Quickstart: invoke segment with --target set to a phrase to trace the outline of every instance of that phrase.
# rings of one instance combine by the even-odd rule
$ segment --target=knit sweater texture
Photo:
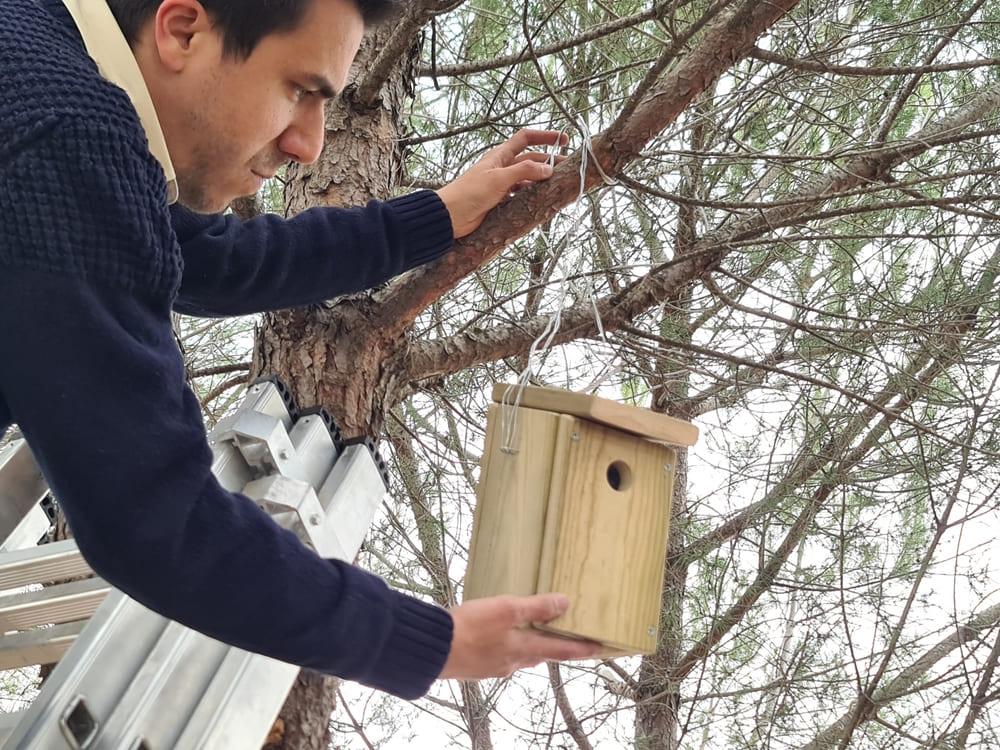
[[[215,480],[198,401],[186,385],[184,365],[171,330],[171,311],[206,316],[236,315],[309,304],[371,287],[446,253],[453,243],[450,216],[437,195],[427,191],[351,210],[313,209],[289,220],[268,215],[245,223],[233,216],[203,216],[167,203],[165,177],[149,150],[141,123],[125,92],[101,78],[61,0],[0,0],[0,293],[0,435],[15,421],[23,432],[66,515],[83,554],[98,574],[154,611],[227,643],[413,699],[423,694],[442,669],[450,647],[453,621],[446,611],[390,589],[377,577],[342,562],[322,559],[242,495],[226,492]]]

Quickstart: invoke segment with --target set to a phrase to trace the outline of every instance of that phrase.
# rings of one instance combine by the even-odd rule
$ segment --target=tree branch
[[[550,684],[554,693],[557,706],[567,727],[567,731],[577,745],[582,750],[592,750],[592,746],[585,732],[570,703],[564,687],[560,671],[559,664],[552,662],[547,662],[547,666]]]
[[[799,199],[779,201],[777,205],[734,222],[729,226],[705,234],[684,257],[670,260],[619,292],[599,300],[597,304],[605,331],[613,331],[655,305],[669,301],[693,279],[701,277],[730,253],[734,244],[760,238],[776,228],[791,225],[836,195],[879,180],[903,163],[939,145],[955,141],[964,129],[1000,108],[1000,84],[985,90],[954,114],[927,126],[905,142],[881,146],[856,154],[847,164],[830,174],[821,176],[798,193]],[[547,325],[548,315],[520,323],[470,331],[447,339],[413,344],[406,353],[411,381],[450,374],[474,365],[512,355],[525,350]],[[436,277],[439,283],[454,284],[452,273],[480,255],[478,251],[463,252],[460,248],[426,271],[418,272],[413,287],[395,284],[390,288],[412,297],[394,303],[407,308],[418,295],[421,303],[442,292],[432,293],[431,279]],[[557,345],[595,334],[597,329],[590,301],[566,309],[562,314],[563,326],[552,342]],[[529,217],[528,206],[522,206],[516,216]],[[498,209],[493,216],[505,214],[504,209]]]
[[[596,25],[575,36],[552,44],[535,47],[534,52],[536,59],[570,49],[660,17],[677,3],[660,3],[646,11]],[[448,65],[425,65],[418,67],[417,74],[424,77],[453,77],[494,70],[515,65],[530,60],[528,47],[519,53],[500,57],[490,60],[475,61]]]
[[[904,669],[892,680],[879,690],[870,699],[876,711],[900,697],[908,694],[919,679],[939,661],[949,655],[952,651],[970,641],[977,639],[984,630],[997,624],[1000,619],[1000,604],[988,608],[965,623],[958,626],[954,632],[940,640]],[[851,706],[839,719],[816,735],[810,742],[800,747],[800,750],[829,750],[837,745],[856,708],[856,704]]]
[[[418,32],[440,9],[442,3],[437,0],[422,0],[418,2],[407,3],[405,12],[396,22],[393,32],[367,70],[363,78],[356,82],[352,98],[359,107],[366,109],[374,104],[379,93],[394,68],[405,55],[406,51],[411,47]]]
[[[884,77],[900,75],[916,75],[967,70],[1000,65],[1000,58],[986,58],[931,65],[897,66],[853,66],[828,63],[813,59],[791,58],[755,46],[749,56],[760,61],[777,64],[796,70],[841,75],[849,77]]]
[[[241,372],[248,372],[251,368],[252,363],[248,362],[202,368],[190,372],[189,377],[196,378]]]
[[[593,139],[593,154],[606,174],[614,176],[638,156],[645,145],[679,116],[695,96],[750,51],[755,41],[796,4],[799,0],[777,0],[765,3],[745,0],[736,9],[706,30],[693,49],[659,82],[652,88],[630,118],[616,131],[607,131]],[[580,187],[579,171],[582,156],[578,153],[559,166],[550,180],[523,192],[492,212],[476,232],[457,243],[457,249],[429,267],[419,270],[379,293],[380,313],[372,324],[383,328],[390,334],[404,331],[423,310],[470,273],[497,255],[505,246],[548,220],[577,197]],[[585,189],[593,188],[602,178],[595,167],[586,174]]]
[[[789,530],[781,544],[736,602],[717,619],[707,633],[693,645],[671,670],[669,681],[680,682],[736,624],[740,622],[760,596],[773,585],[777,575],[793,550],[803,540],[820,508],[829,496],[840,484],[839,479],[852,469],[873,449],[902,413],[914,403],[933,383],[936,378],[955,361],[960,346],[954,336],[968,333],[973,327],[974,319],[969,319],[950,330],[941,332],[945,342],[939,355],[932,360],[914,380],[902,383],[898,397],[889,410],[856,447],[851,450],[829,470],[827,479],[818,487]],[[852,718],[860,721],[853,710],[841,728],[846,732]],[[824,452],[820,453],[826,463],[826,456],[843,455]],[[978,311],[978,305],[972,305],[972,312]],[[989,271],[984,277],[991,278]],[[841,440],[842,445],[850,442]]]

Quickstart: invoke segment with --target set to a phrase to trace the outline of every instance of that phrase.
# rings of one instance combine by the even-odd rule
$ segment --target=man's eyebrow
[[[333,99],[340,95],[329,79],[321,74],[307,73],[302,76],[303,82],[327,99]]]

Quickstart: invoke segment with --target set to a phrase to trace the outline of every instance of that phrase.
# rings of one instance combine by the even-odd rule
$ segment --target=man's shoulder
[[[172,295],[179,283],[180,259],[167,208],[166,186],[162,171],[149,152],[142,127],[126,93],[101,78],[61,0],[0,0],[3,22],[0,26],[0,147],[0,268],[20,268],[95,280],[122,287]]]
[[[55,122],[75,120],[83,124],[115,128],[138,143],[142,142],[141,125],[126,93],[103,78],[87,52],[71,18],[60,0],[2,0],[4,23],[0,25],[0,79],[5,83],[0,89],[0,164],[16,155],[20,149],[37,138]]]

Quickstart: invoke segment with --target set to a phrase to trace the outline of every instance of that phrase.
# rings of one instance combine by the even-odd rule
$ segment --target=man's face
[[[320,156],[325,132],[324,103],[343,89],[364,32],[363,18],[351,0],[314,0],[297,29],[265,36],[245,61],[223,56],[223,36],[196,13],[206,13],[195,0],[166,0],[160,7],[151,34],[147,33],[136,50],[177,174],[181,203],[199,212],[222,212],[235,197],[254,194],[265,180],[290,161],[312,163]]]

